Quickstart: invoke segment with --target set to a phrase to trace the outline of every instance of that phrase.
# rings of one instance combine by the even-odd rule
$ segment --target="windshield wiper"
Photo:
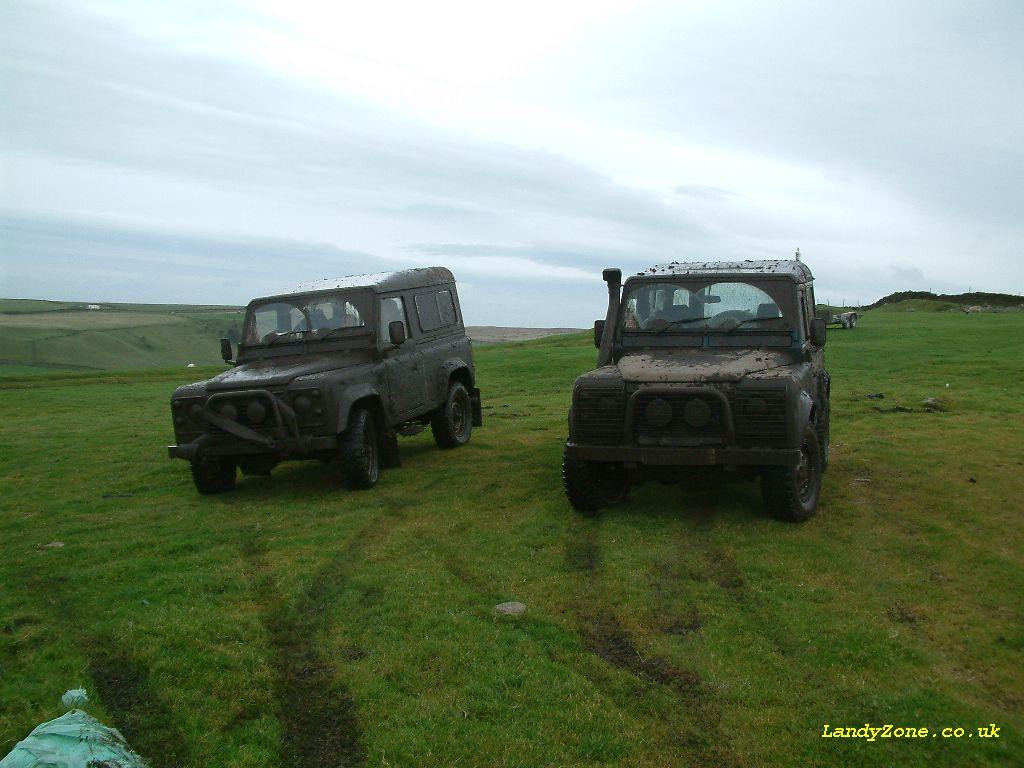
[[[704,321],[708,318],[700,317],[696,317],[692,318],[682,318],[670,321],[662,328],[655,331],[655,335],[660,335],[673,327],[700,321]]]
[[[305,333],[305,331],[299,330],[292,330],[284,333],[278,334],[277,337],[268,342],[267,345],[268,347],[276,344],[283,339],[288,337],[292,335]]]
[[[763,322],[783,319],[781,318],[748,318],[739,321],[733,326],[724,332],[727,334],[731,333],[745,324],[755,322]]]

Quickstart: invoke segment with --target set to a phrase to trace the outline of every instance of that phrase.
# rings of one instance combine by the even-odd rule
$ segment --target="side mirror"
[[[816,318],[812,320],[810,339],[812,344],[817,347],[824,347],[826,342],[826,324],[824,319],[820,318]]]
[[[598,348],[600,347],[604,331],[606,320],[596,320],[594,324],[594,345]]]
[[[399,346],[405,342],[407,337],[404,323],[400,320],[389,322],[388,329],[390,343],[396,346]]]
[[[228,363],[232,362],[233,358],[233,353],[231,343],[228,338],[221,338],[220,342],[221,348],[221,356],[224,361]]]

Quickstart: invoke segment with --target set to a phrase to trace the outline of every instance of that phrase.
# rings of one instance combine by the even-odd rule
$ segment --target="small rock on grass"
[[[520,602],[510,601],[512,602],[504,602],[495,606],[495,610],[498,614],[517,616],[526,612],[526,605]]]
[[[949,410],[947,403],[939,398],[931,397],[923,400],[922,403],[923,410],[934,412],[944,412]]]
[[[63,548],[65,546],[63,541],[52,541],[46,544],[38,545],[42,548],[55,549]]]

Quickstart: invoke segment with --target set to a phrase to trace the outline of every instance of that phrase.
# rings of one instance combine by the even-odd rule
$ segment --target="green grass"
[[[104,304],[100,310],[85,310],[83,303],[53,302],[30,300],[0,299],[0,379],[24,375],[26,369],[65,371],[152,369],[214,364],[220,361],[219,337],[240,331],[243,315],[241,308],[182,305]]]
[[[803,525],[780,524],[763,515],[756,483],[716,481],[635,488],[630,502],[589,520],[570,512],[560,489],[560,454],[571,382],[595,357],[586,335],[483,348],[477,353],[486,422],[466,448],[442,453],[426,434],[402,441],[403,464],[369,492],[345,493],[320,463],[282,465],[271,478],[245,478],[233,494],[209,498],[195,494],[184,463],[167,460],[169,391],[194,371],[26,376],[0,383],[0,542],[0,755],[42,720],[59,715],[62,691],[81,685],[91,692],[90,712],[119,728],[155,766],[426,766],[719,765],[953,766],[1019,765],[1024,757],[1022,509],[1024,450],[1020,381],[1024,316],[870,312],[855,331],[830,331],[827,359],[833,378],[833,452],[818,516]],[[826,740],[821,727],[866,723],[936,727],[998,724],[1000,739]],[[525,617],[498,618],[493,604],[514,598],[528,605]],[[950,410],[933,414],[920,409],[923,397],[941,397]]]

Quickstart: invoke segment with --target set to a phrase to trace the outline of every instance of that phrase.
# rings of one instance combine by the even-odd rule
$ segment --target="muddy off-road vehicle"
[[[595,321],[594,338],[599,350],[597,369],[579,376],[574,385],[563,463],[564,488],[570,503],[586,513],[623,500],[631,483],[654,479],[671,482],[688,473],[704,475],[713,467],[761,477],[764,502],[770,514],[787,521],[803,521],[815,513],[828,453],[829,427],[829,376],[824,367],[825,322],[815,316],[811,271],[798,260],[719,263],[669,263],[632,276],[622,286],[620,269],[604,270],[610,300],[605,321]]]
[[[229,490],[235,483],[237,468],[247,475],[268,473],[285,459],[319,459],[333,468],[348,488],[368,488],[377,482],[381,468],[399,466],[397,435],[415,434],[429,424],[438,446],[451,449],[469,442],[473,425],[481,425],[481,409],[470,343],[466,336],[454,279],[449,269],[434,267],[321,281],[288,293],[256,299],[248,305],[236,360],[228,340],[221,339],[222,357],[234,367],[211,379],[177,388],[170,398],[176,444],[168,447],[169,456],[189,461],[196,489],[205,494]]]

